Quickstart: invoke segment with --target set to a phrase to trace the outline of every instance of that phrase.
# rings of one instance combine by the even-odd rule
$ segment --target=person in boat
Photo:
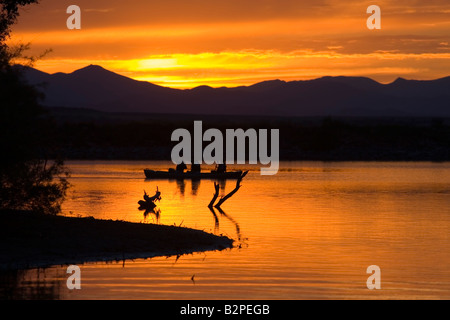
[[[191,172],[194,173],[199,173],[201,172],[201,168],[200,164],[192,164],[191,167]]]
[[[183,173],[185,169],[186,171],[187,169],[187,167],[185,163],[183,162],[179,164],[176,167],[176,171],[180,173]]]
[[[218,173],[225,173],[226,171],[226,164],[217,164],[216,166],[216,170],[214,170]]]

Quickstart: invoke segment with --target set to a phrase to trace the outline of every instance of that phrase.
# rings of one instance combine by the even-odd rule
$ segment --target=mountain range
[[[249,86],[215,88],[204,86],[183,90],[164,87],[147,82],[134,80],[107,70],[99,66],[91,65],[68,74],[64,73],[48,74],[32,68],[24,67],[24,75],[30,84],[38,85],[45,95],[44,105],[51,107],[86,108],[106,112],[118,112],[180,114],[299,116],[361,116],[366,117],[377,116],[438,117],[450,117],[450,77],[427,81],[398,79],[388,84],[382,84],[369,78],[361,77],[324,77],[312,80],[286,82],[279,80],[266,81]]]

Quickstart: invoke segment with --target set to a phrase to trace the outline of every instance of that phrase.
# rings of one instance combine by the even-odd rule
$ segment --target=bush
[[[0,155],[0,209],[29,210],[52,214],[58,213],[69,185],[67,180],[68,174],[61,160],[49,162],[46,156],[49,152],[51,139],[51,123],[39,103],[43,95],[35,88],[25,83],[21,76],[22,68],[13,65],[13,61],[17,58],[23,58],[23,50],[28,47],[22,45],[16,48],[9,48],[5,42],[9,35],[11,25],[16,21],[19,6],[38,2],[33,0],[23,1],[15,1],[9,0],[0,2]]]

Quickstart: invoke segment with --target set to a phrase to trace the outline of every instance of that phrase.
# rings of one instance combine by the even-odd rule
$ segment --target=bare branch
[[[215,192],[213,197],[211,201],[208,206],[210,208],[212,208],[214,204],[218,197],[219,193],[219,184],[216,182],[214,182],[214,184]]]
[[[248,171],[246,171],[238,178],[235,189],[233,190],[228,194],[220,199],[218,203],[214,206],[217,208],[219,208],[225,201],[231,197],[239,190],[241,186],[240,184],[243,178],[247,175]]]

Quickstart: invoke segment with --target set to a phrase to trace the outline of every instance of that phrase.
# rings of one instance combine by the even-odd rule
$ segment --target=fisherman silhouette
[[[216,172],[221,173],[222,173],[226,172],[226,164],[218,164],[216,167]]]
[[[183,173],[185,169],[186,171],[187,169],[187,167],[185,163],[183,162],[181,163],[176,166],[176,171],[179,172]]]

